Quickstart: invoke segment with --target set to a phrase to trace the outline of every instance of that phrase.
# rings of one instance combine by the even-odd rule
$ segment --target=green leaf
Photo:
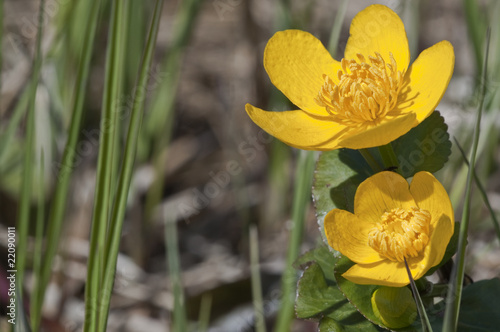
[[[339,289],[335,278],[334,269],[336,264],[340,257],[331,251],[328,246],[323,245],[302,255],[294,264],[295,267],[305,270],[298,284],[298,289],[296,301],[296,313],[298,318],[307,318],[323,316],[320,322],[320,331],[378,331],[378,328],[366,319],[345,297]]]
[[[326,317],[322,319],[321,320],[319,326],[319,332],[336,332],[345,331],[341,324],[334,320],[327,317]]]
[[[336,284],[334,273],[334,267],[337,261],[340,257],[340,253],[336,252],[332,248],[330,252],[329,246],[326,245],[322,245],[314,249],[307,252],[301,256],[294,262],[293,267],[297,269],[304,270],[311,264],[308,263],[314,262],[318,263],[322,270],[327,283]]]
[[[313,196],[318,222],[323,239],[326,241],[323,224],[325,215],[334,208],[344,209],[353,212],[353,203],[356,190],[360,183],[372,174],[372,170],[361,155],[358,150],[340,149],[321,153],[316,166],[313,189]]]
[[[500,279],[481,280],[472,284],[463,289],[457,328],[458,331],[479,332],[496,331],[500,325],[500,317],[499,313],[500,303]],[[436,305],[435,313],[439,319],[436,318],[432,323],[434,331],[442,331],[442,318],[444,307],[444,300]]]
[[[500,317],[499,313],[500,303],[500,279],[493,279],[479,281],[470,285],[464,289],[462,296],[461,307],[459,318],[458,328],[459,330],[478,331],[492,331],[497,329],[500,325]]]
[[[355,264],[346,257],[342,257],[338,262],[335,268],[335,276],[340,289],[348,299],[351,304],[367,319],[373,323],[383,328],[387,328],[378,316],[374,313],[371,302],[371,298],[374,292],[382,286],[372,285],[361,285],[353,283],[340,276]],[[417,331],[416,326],[418,326],[418,322],[416,322],[406,328],[397,329],[397,331]]]
[[[431,268],[426,274],[426,276],[428,276],[432,274],[443,265],[451,259],[453,255],[457,252],[458,242],[459,230],[460,226],[459,222],[455,222],[454,231],[454,233],[451,238],[449,242],[442,260],[439,264]]]
[[[317,316],[326,311],[339,308],[347,302],[343,295],[336,286],[329,286],[326,281],[322,270],[318,263],[312,263],[304,272],[298,283],[296,306],[296,313],[298,318],[311,318]]]
[[[360,331],[367,332],[373,332],[380,331],[383,330],[374,325],[369,321],[364,318],[360,313],[356,311],[349,320],[350,324],[346,325],[328,317],[322,318],[319,325],[319,332],[356,332]]]
[[[448,128],[443,118],[438,111],[434,111],[427,119],[404,135],[392,142],[393,147],[398,159],[401,172],[403,176],[407,178],[412,176],[419,171],[427,171],[433,173],[441,169],[448,160],[448,158],[451,153],[451,144],[447,130]]]

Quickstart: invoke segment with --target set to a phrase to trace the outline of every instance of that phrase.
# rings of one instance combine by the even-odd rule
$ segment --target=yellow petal
[[[431,268],[439,264],[442,260],[446,251],[446,248],[449,243],[450,239],[453,234],[454,228],[454,224],[449,223],[449,218],[443,215],[442,215],[440,219],[437,224],[437,226],[433,228],[428,245],[425,247],[423,255],[424,255],[424,260],[420,263],[423,265],[419,267],[420,273],[413,278],[417,279],[422,276]]]
[[[397,64],[397,68],[400,72],[406,70],[409,64],[410,56],[408,41],[403,23],[396,13],[387,7],[382,5],[372,5],[357,14],[352,21],[350,29],[350,36],[347,42],[345,53],[345,58],[350,59],[357,59],[356,54],[359,53],[365,56],[366,60],[370,56],[375,56],[375,52],[379,52],[386,62],[390,64],[390,58],[389,53],[392,53]]]
[[[416,113],[418,124],[426,118],[433,112],[439,103],[445,92],[453,73],[455,59],[453,47],[448,41],[442,41],[423,51],[412,65],[406,74],[396,108],[397,111],[406,112],[412,112]]]
[[[436,226],[436,222],[444,215],[450,224],[454,225],[454,213],[452,205],[448,195],[441,183],[429,172],[422,171],[415,174],[410,185],[410,192],[416,203],[419,208],[429,211],[432,217],[431,226]]]
[[[387,117],[378,125],[364,129],[365,130],[357,131],[353,130],[344,136],[340,143],[341,146],[352,149],[360,149],[385,145],[405,134],[411,129],[417,125],[415,114],[410,113],[394,117]]]
[[[383,261],[371,264],[357,264],[352,267],[341,276],[346,279],[357,284],[363,284],[378,285],[394,287],[401,287],[409,284],[409,279],[404,262],[393,262],[389,260],[383,260]]]
[[[318,115],[328,115],[324,107],[319,106],[315,101],[324,82],[323,74],[327,74],[336,83],[338,83],[337,71],[341,69],[340,63],[332,58],[330,54],[319,40],[310,33],[298,30],[284,30],[276,33],[268,42],[264,53],[264,66],[273,84],[288,97],[290,101],[304,111]]]
[[[299,110],[280,112],[268,112],[246,103],[245,109],[252,120],[269,134],[294,147],[306,150],[331,150],[339,148],[338,139],[345,131],[345,127],[334,122],[319,120],[306,114],[305,112]]]
[[[368,232],[375,225],[360,219],[355,215],[347,211],[338,209],[334,209],[328,213],[325,217],[324,223],[325,231],[328,242],[331,247],[340,252],[351,260],[357,263],[371,263],[380,261],[384,259],[380,254],[371,248],[368,244]]]
[[[426,210],[430,212],[431,216],[430,239],[429,243],[424,250],[425,261],[421,262],[422,268],[426,270],[438,264],[442,259],[454,230],[454,213],[452,205],[448,195],[446,191],[439,181],[430,173],[426,172],[418,172],[413,178],[410,187],[410,191],[418,207]]]
[[[403,208],[408,209],[416,204],[410,192],[408,183],[402,176],[393,172],[385,171],[376,174],[367,179],[360,184],[355,194],[354,207],[354,212],[360,219],[375,223],[380,222],[381,217],[384,213],[396,208]]]

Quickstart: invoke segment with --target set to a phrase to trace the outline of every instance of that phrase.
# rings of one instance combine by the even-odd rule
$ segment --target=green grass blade
[[[409,45],[410,50],[410,54],[414,56],[418,55],[419,30],[420,14],[420,10],[421,0],[402,0],[398,2],[403,9],[398,14],[402,19],[404,23]]]
[[[185,309],[185,302],[181,279],[180,252],[179,254],[177,224],[169,215],[165,215],[165,238],[167,262],[171,287],[174,297],[174,303],[173,322],[172,331],[185,332],[187,331],[187,321]]]
[[[200,311],[198,321],[198,332],[207,332],[210,321],[210,316],[212,305],[212,296],[211,294],[207,294],[202,296],[200,307]]]
[[[3,36],[4,8],[4,1],[2,0],[0,0],[0,69],[2,68],[3,62],[3,50],[2,46],[3,40]],[[1,77],[0,78],[0,92],[1,90],[2,84]],[[1,95],[0,97],[1,99]],[[1,161],[1,157],[0,159]]]
[[[105,84],[103,97],[100,133],[100,145],[97,169],[96,190],[94,199],[88,268],[87,273],[87,286],[85,290],[85,315],[84,332],[97,332],[97,322],[101,319],[97,315],[101,308],[97,308],[99,301],[110,301],[104,297],[112,291],[102,287],[101,282],[104,265],[104,249],[110,209],[112,188],[111,189],[114,155],[115,136],[118,132],[118,113],[115,108],[119,97],[120,71],[122,67],[120,60],[124,50],[121,32],[126,20],[124,14],[124,2],[117,0],[112,2],[111,19],[106,64]]]
[[[311,198],[311,190],[315,159],[315,152],[300,150],[299,157],[295,177],[296,181],[292,206],[292,226],[286,262],[285,270],[282,277],[282,298],[276,324],[274,331],[281,332],[290,331],[291,322],[294,315],[294,305],[297,274],[292,265],[299,255],[300,246],[302,239],[305,217]]]
[[[133,169],[141,125],[144,106],[144,99],[142,97],[147,84],[159,26],[161,16],[162,0],[158,0],[155,5],[145,51],[144,52],[138,81],[135,91],[132,111],[127,136],[122,165],[120,171],[116,196],[114,201],[113,208],[109,230],[106,242],[104,266],[104,273],[101,286],[103,291],[99,305],[99,322],[97,331],[105,331],[107,322],[110,300],[114,279],[123,223],[125,215],[127,199],[133,172]]]
[[[480,103],[479,103],[475,125],[472,148],[469,165],[462,218],[460,225],[460,230],[456,263],[453,268],[446,300],[446,308],[444,318],[443,331],[447,332],[456,331],[457,327],[462,291],[465,269],[465,253],[469,222],[471,201],[471,193],[473,176],[479,139],[481,118],[486,92],[486,84],[483,84],[482,87]],[[485,54],[483,63],[482,82],[487,82],[487,69],[489,46],[489,41],[490,31],[488,28]]]
[[[22,92],[19,100],[16,104],[12,113],[12,115],[9,119],[7,126],[4,132],[0,134],[0,174],[5,170],[4,157],[9,155],[10,149],[14,148],[13,147],[12,143],[15,138],[16,131],[22,119],[26,112],[30,99],[31,89],[27,88]]]
[[[484,32],[486,29],[485,19],[482,14],[477,0],[464,0],[463,5],[464,12],[466,16],[466,20],[469,33],[473,46],[474,53],[476,62],[476,68],[478,74],[482,67],[483,69],[483,54]]]
[[[472,169],[474,180],[476,185],[480,192],[482,198],[490,213],[498,240],[500,241],[500,225],[496,216],[496,214],[491,205],[487,195],[486,191],[479,178],[475,169]],[[454,138],[456,144],[463,158],[465,163],[470,167],[470,163],[463,149],[457,140]]]
[[[34,290],[31,297],[30,307],[31,317],[31,325],[34,331],[38,331],[39,327],[40,319],[39,317],[43,303],[42,299],[38,296],[41,294],[37,291],[40,287],[41,275],[41,268],[43,245],[43,241],[45,205],[45,197],[44,150],[42,149],[41,153],[39,175],[40,183],[38,195],[38,202],[36,222],[35,243],[33,258]]]
[[[32,321],[34,327],[38,326],[41,316],[41,311],[46,288],[50,279],[52,268],[52,263],[57,251],[61,233],[65,210],[70,178],[73,168],[74,153],[79,136],[86,85],[88,76],[98,15],[100,0],[95,0],[90,4],[93,6],[91,14],[88,18],[89,23],[84,43],[85,44],[83,57],[78,69],[70,127],[68,138],[63,155],[61,166],[58,172],[54,196],[50,208],[46,240],[47,246],[43,259],[40,274],[40,281],[34,291],[36,294],[37,304],[32,312]]]
[[[18,234],[16,269],[17,268],[16,280],[17,290],[22,297],[23,293],[22,285],[24,276],[24,272],[26,264],[28,231],[33,174],[34,146],[35,136],[35,104],[36,94],[42,63],[42,57],[41,44],[43,32],[43,14],[45,1],[43,0],[40,3],[38,19],[38,26],[35,56],[33,62],[33,75],[30,84],[29,102],[27,116],[25,150],[26,150],[23,168],[23,177],[18,215],[18,224],[17,228]]]
[[[413,296],[415,300],[417,308],[421,321],[422,327],[422,331],[425,332],[432,332],[433,330],[432,328],[423,303],[412,275],[409,267],[405,257],[404,261],[406,270],[408,274],[410,282],[410,284]]]
[[[347,10],[348,0],[343,0],[340,4],[336,15],[334,21],[330,35],[330,38],[328,44],[328,50],[334,59],[338,50],[338,44],[346,10]]]
[[[127,38],[128,36],[130,13],[132,1],[128,0],[123,2],[123,7],[118,30],[119,48],[114,55],[113,61],[117,63],[115,82],[116,86],[116,95],[118,98],[111,103],[112,107],[114,108],[114,112],[121,116],[122,112],[120,103],[124,95],[124,81],[127,68],[125,67],[126,63],[127,46],[128,42]],[[121,135],[126,128],[126,121],[117,121],[115,128],[115,132],[113,136],[112,146],[111,150],[113,155],[111,167],[110,190],[110,197],[114,197],[116,186],[117,176],[119,172],[119,162],[121,155],[120,153]]]
[[[292,265],[298,256],[301,242],[305,216],[311,195],[311,190],[315,158],[315,154],[310,151],[301,151],[300,153],[295,177],[296,181],[292,206],[292,227],[289,244],[285,269],[283,273],[281,289],[282,293],[282,298],[274,331],[281,332],[289,332],[294,315],[294,305],[296,285],[297,280],[295,271]],[[341,5],[337,13],[335,21],[333,25],[328,48],[333,56],[336,51],[347,4],[345,0]],[[283,1],[283,6],[289,13],[290,5],[288,1]],[[291,20],[289,15],[288,21],[283,22],[290,24]]]
[[[190,39],[196,18],[202,3],[202,0],[186,0],[181,3],[176,19],[173,41],[171,48],[162,66],[162,72],[169,73],[163,79],[152,100],[152,105],[150,111],[146,117],[141,137],[142,139],[146,140],[148,146],[153,146],[152,156],[156,177],[155,181],[146,196],[145,211],[146,220],[150,221],[154,207],[158,205],[163,191],[164,179],[165,175],[163,170],[167,151],[166,150],[171,138],[173,123],[175,97],[178,84],[182,59],[185,49]]]
[[[259,261],[259,247],[258,234],[257,227],[252,223],[249,230],[250,258],[251,277],[252,291],[253,301],[255,320],[255,328],[256,332],[266,332],[265,320],[263,304],[262,286],[260,274]]]

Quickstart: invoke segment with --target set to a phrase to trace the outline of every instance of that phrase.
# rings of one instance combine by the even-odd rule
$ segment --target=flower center
[[[379,223],[369,232],[368,241],[369,246],[392,261],[396,261],[403,262],[405,258],[412,257],[417,257],[427,244],[429,240],[429,229],[431,218],[431,214],[427,211],[414,206],[409,209],[397,208],[383,214]]]
[[[338,71],[339,84],[335,85],[329,76],[323,75],[325,82],[315,99],[316,103],[325,108],[335,121],[345,125],[353,127],[368,123],[376,124],[381,120],[395,107],[402,84],[404,73],[397,70],[397,64],[391,52],[390,55],[390,64],[385,62],[379,53],[375,53],[377,57],[369,56],[369,64],[362,54],[357,54],[358,62],[354,59],[348,60],[344,58],[341,61],[342,70]]]

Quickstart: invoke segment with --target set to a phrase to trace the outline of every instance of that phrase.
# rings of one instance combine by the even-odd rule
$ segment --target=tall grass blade
[[[474,131],[473,141],[471,154],[469,160],[469,168],[467,176],[467,180],[462,218],[460,225],[458,248],[456,262],[452,270],[449,287],[446,300],[446,308],[444,318],[443,331],[447,332],[456,331],[457,327],[465,269],[465,253],[469,222],[470,212],[472,183],[480,132],[480,126],[481,118],[486,92],[486,84],[482,85],[480,102],[478,108]],[[489,48],[490,29],[488,29],[486,35],[486,48],[484,56],[482,75],[482,82],[487,82],[487,68]]]
[[[198,331],[201,332],[207,332],[210,321],[210,316],[212,305],[212,294],[207,294],[203,296],[201,300],[199,316],[198,321]]]
[[[106,68],[104,92],[103,96],[100,135],[100,146],[98,158],[96,188],[94,199],[94,208],[93,212],[88,266],[87,273],[87,286],[85,290],[85,315],[84,332],[97,332],[98,313],[101,309],[99,305],[100,301],[110,301],[104,297],[111,293],[110,289],[103,288],[101,283],[104,266],[104,248],[111,202],[112,185],[115,140],[118,133],[118,113],[115,108],[119,98],[119,80],[122,67],[121,61],[124,50],[121,32],[126,20],[124,13],[124,1],[114,0],[112,4],[108,47],[106,61]]]
[[[87,32],[85,36],[83,57],[78,69],[70,127],[68,138],[58,172],[54,196],[50,207],[46,242],[47,246],[41,266],[39,281],[34,290],[36,301],[32,308],[32,324],[35,329],[40,324],[42,306],[46,288],[50,279],[52,268],[52,263],[58,248],[62,227],[65,210],[70,178],[73,168],[74,153],[78,139],[82,115],[83,103],[85,99],[85,91],[90,64],[93,43],[97,22],[100,0],[95,0],[92,4],[92,11],[90,17],[88,17],[89,22]]]
[[[344,18],[347,8],[348,4],[348,0],[342,0],[337,11],[332,27],[328,44],[328,50],[334,59],[338,50],[338,45],[341,31],[344,20]]]
[[[479,191],[482,198],[490,213],[498,240],[500,241],[500,226],[495,212],[491,205],[491,204],[486,193],[486,191],[479,178],[475,169],[472,170],[475,183]],[[470,167],[470,163],[463,149],[457,140],[454,138],[456,144],[463,158],[465,163]]]
[[[476,66],[477,74],[483,67],[483,48],[485,37],[484,33],[487,27],[485,23],[485,18],[480,9],[479,4],[477,0],[464,0],[463,2],[464,12],[466,16],[466,20],[470,38],[472,42],[476,62]]]
[[[42,0],[39,7],[37,35],[35,53],[33,61],[33,72],[32,79],[30,83],[29,102],[27,116],[25,148],[25,155],[23,167],[23,176],[20,201],[19,205],[17,225],[18,237],[16,263],[16,290],[19,294],[17,305],[17,312],[21,314],[21,309],[19,305],[20,300],[23,295],[23,285],[24,273],[26,265],[28,232],[33,174],[33,168],[35,136],[35,107],[36,93],[39,80],[42,63],[42,55],[41,44],[43,32],[43,17],[45,2],[46,1]],[[17,318],[19,320],[20,314]]]
[[[5,161],[6,155],[8,157],[10,150],[15,146],[11,144],[15,138],[16,131],[23,117],[26,113],[30,99],[31,90],[29,86],[23,91],[18,101],[15,106],[11,116],[10,117],[6,128],[4,132],[0,134],[0,174],[6,170]]]
[[[168,215],[169,211],[166,211],[165,220],[165,238],[167,262],[170,282],[174,297],[174,303],[173,322],[172,331],[185,332],[187,331],[187,321],[185,309],[185,302],[181,278],[180,256],[178,242],[178,233],[176,221]]]
[[[423,303],[412,275],[409,267],[405,257],[404,261],[406,269],[407,272],[409,277],[412,293],[416,303],[417,308],[421,321],[422,327],[422,331],[425,332],[431,332],[433,331]]]
[[[315,153],[311,151],[300,150],[295,177],[296,181],[295,186],[292,207],[292,224],[289,244],[285,268],[282,277],[282,298],[276,324],[274,331],[281,332],[290,331],[291,322],[293,318],[295,293],[297,278],[297,274],[292,265],[299,255],[300,246],[302,239],[305,217],[311,198],[311,190],[315,159]]]
[[[4,1],[2,0],[0,0],[0,69],[2,68],[3,62],[3,49],[2,45],[3,41],[3,32],[4,12]],[[1,92],[2,84],[1,75],[0,77],[0,90]],[[1,94],[0,97],[1,99]]]
[[[265,319],[263,304],[262,287],[259,264],[259,244],[257,227],[252,223],[249,230],[250,258],[251,268],[251,277],[252,291],[253,301],[255,320],[255,326],[256,332],[266,332]]]
[[[160,85],[152,99],[152,105],[150,110],[145,119],[144,129],[142,132],[142,139],[146,140],[147,144],[153,147],[152,156],[156,177],[155,181],[146,196],[145,210],[146,220],[150,221],[154,207],[158,205],[163,191],[164,181],[165,176],[164,172],[164,168],[167,151],[166,150],[171,138],[173,123],[175,97],[177,89],[180,72],[184,51],[190,39],[197,15],[203,1],[199,0],[182,0],[176,19],[174,34],[172,45],[170,50],[162,65],[162,72],[168,73],[161,82]]]
[[[40,184],[38,192],[38,200],[35,237],[35,244],[33,256],[33,265],[34,285],[30,303],[31,321],[31,325],[34,331],[38,331],[40,319],[39,317],[43,303],[42,299],[39,298],[39,293],[38,291],[41,279],[41,267],[43,247],[43,241],[45,205],[45,185],[44,162],[44,150],[42,149],[41,153],[39,175]]]
[[[315,154],[310,151],[300,151],[295,178],[296,181],[292,206],[292,227],[286,262],[285,271],[283,272],[281,289],[282,293],[282,298],[274,331],[281,332],[289,332],[294,315],[294,300],[296,287],[297,277],[296,273],[292,265],[298,256],[304,227],[305,214],[309,205],[310,198],[315,158]],[[328,48],[333,57],[336,50],[347,5],[346,1],[340,5],[333,27]],[[290,4],[288,0],[283,0],[282,3],[285,8],[290,9]]]
[[[99,322],[97,331],[105,331],[107,322],[111,295],[114,279],[123,223],[125,215],[127,203],[127,199],[131,181],[139,136],[144,106],[144,100],[143,96],[148,82],[149,74],[156,41],[161,15],[161,11],[163,4],[163,0],[157,0],[155,6],[141,65],[140,72],[133,100],[133,106],[129,125],[121,168],[118,180],[118,185],[115,200],[114,198],[113,207],[105,249],[104,274],[101,286],[103,291],[99,305]]]

